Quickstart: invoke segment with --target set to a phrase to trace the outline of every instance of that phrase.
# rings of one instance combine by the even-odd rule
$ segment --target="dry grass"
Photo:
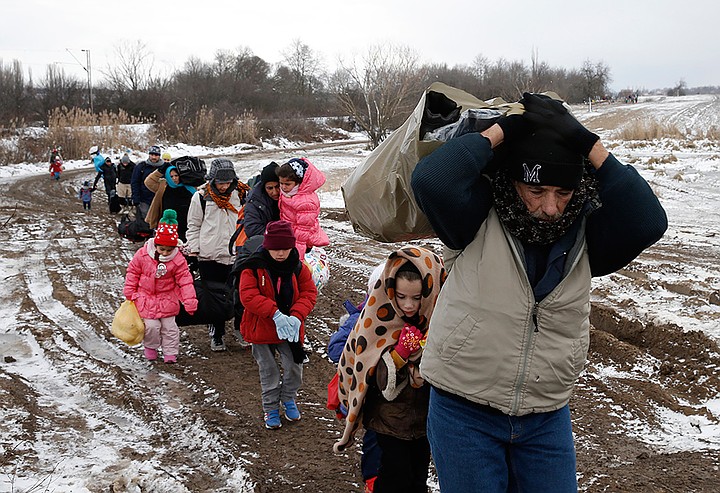
[[[220,146],[226,146],[241,143],[259,144],[258,131],[258,121],[251,112],[246,112],[239,118],[229,117],[224,114],[220,115],[210,109],[204,107],[191,118],[185,117],[178,112],[172,112],[167,115],[162,123],[158,125],[158,131],[163,140],[174,142],[181,142],[209,146],[213,145]]]
[[[12,144],[0,147],[0,162],[18,162],[41,161],[48,159],[50,150],[57,146],[62,146],[62,154],[65,159],[78,159],[88,157],[88,149],[95,144],[101,149],[120,149],[146,147],[147,137],[144,132],[136,133],[130,125],[141,123],[140,119],[131,116],[122,110],[117,113],[104,112],[94,114],[82,109],[68,109],[63,107],[54,109],[48,116],[48,126],[46,131],[29,128],[22,121],[14,122],[8,127],[1,130],[2,138],[11,138]]]
[[[650,119],[635,119],[624,125],[613,134],[613,138],[629,141],[650,141],[658,139],[667,138],[684,139],[688,137],[687,132],[683,132],[674,125],[660,122]]]

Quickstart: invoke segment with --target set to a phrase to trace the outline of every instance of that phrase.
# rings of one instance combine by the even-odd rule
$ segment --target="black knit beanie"
[[[578,187],[582,178],[584,166],[583,156],[569,149],[565,146],[561,136],[550,129],[541,128],[518,141],[512,143],[508,151],[506,164],[509,175],[512,179],[531,185],[546,186],[555,186],[567,189],[574,189]]]
[[[278,182],[279,180],[277,174],[277,170],[279,166],[276,162],[272,162],[263,168],[260,175],[260,179],[262,183],[273,182]]]

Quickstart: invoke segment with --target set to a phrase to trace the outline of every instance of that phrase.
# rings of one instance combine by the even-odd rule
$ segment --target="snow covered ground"
[[[49,234],[58,225],[47,222],[3,232],[0,258],[0,321],[0,395],[0,420],[0,491],[89,492],[116,476],[114,491],[190,491],[180,479],[192,468],[202,468],[205,460],[225,466],[227,491],[256,491],[244,468],[255,459],[252,449],[232,456],[205,423],[189,415],[182,395],[188,391],[178,377],[152,368],[98,336],[94,318],[80,319],[59,301],[54,275],[67,275],[67,296],[89,313],[112,313],[110,301],[95,299],[92,294],[105,290],[120,294],[122,270],[110,278],[95,276],[93,262],[85,263],[86,274],[79,274],[66,256],[86,247],[93,232],[84,226],[81,217],[61,227],[74,231],[72,237]],[[717,96],[648,97],[636,104],[595,107],[591,114],[581,107],[573,108],[577,117],[596,130],[620,161],[636,166],[657,193],[669,216],[670,230],[660,242],[625,270],[593,281],[593,303],[614,308],[624,318],[657,324],[675,324],[685,332],[700,331],[720,343],[720,143],[711,140],[665,139],[649,142],[613,140],[618,127],[606,128],[597,122],[653,118],[674,124],[693,136],[720,125],[720,102]],[[243,146],[210,149],[176,143],[168,149],[172,155],[230,156],[240,176],[246,179],[257,173],[271,159],[279,160],[304,154],[329,177],[320,194],[323,209],[344,208],[339,185],[368,153],[360,143],[308,151],[300,146],[272,149],[259,155]],[[650,446],[662,451],[698,451],[720,449],[720,395],[714,394],[691,406],[709,410],[706,417],[691,416],[660,407],[655,414],[660,426],[649,426],[628,415],[623,432],[635,435]],[[83,381],[81,375],[106,375],[109,382],[130,378],[139,395],[165,422],[186,427],[185,442],[172,445],[188,451],[186,465],[169,471],[158,457],[173,450],[159,451],[146,438],[159,430],[147,430],[146,422],[133,413],[122,414],[91,390],[98,382]],[[648,360],[629,370],[595,364],[587,369],[599,380],[651,378],[656,361]],[[0,165],[0,186],[11,186],[22,177],[47,174],[46,162]],[[51,354],[28,330],[29,326],[62,325],[66,331],[52,336],[60,352]],[[19,401],[1,381],[19,383],[38,401],[38,410],[13,404]],[[94,179],[94,172],[86,160],[65,162],[67,170],[88,170],[66,185],[69,190],[83,179]],[[48,413],[62,414],[65,420],[84,423],[76,429],[71,425],[58,431],[43,425],[52,421]],[[52,276],[47,268],[45,252],[51,244],[58,251]],[[28,311],[18,301],[28,296],[39,309],[35,319],[28,319]],[[11,219],[12,204],[1,198],[0,225]],[[91,244],[93,249],[117,249],[114,239],[100,239]],[[132,461],[120,450],[132,442],[136,455]],[[123,246],[120,265],[128,260],[133,249]],[[87,360],[78,345],[92,352],[97,360]],[[215,389],[207,388],[207,401],[217,398]],[[344,235],[353,235],[348,225],[334,227],[345,229]],[[34,423],[32,433],[26,428],[29,419]],[[137,161],[146,157],[140,152],[132,157]],[[623,409],[613,409],[622,419]],[[108,401],[123,397],[111,394]],[[164,390],[155,396],[157,386]]]

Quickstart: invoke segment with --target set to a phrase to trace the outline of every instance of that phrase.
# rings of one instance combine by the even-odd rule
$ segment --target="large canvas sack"
[[[421,131],[432,130],[458,120],[463,112],[470,109],[493,110],[476,117],[484,119],[473,131],[488,127],[501,116],[512,111],[521,111],[522,106],[516,103],[507,103],[499,97],[485,102],[465,92],[442,83],[433,83],[424,93],[414,110],[405,122],[385,139],[347,179],[341,187],[348,215],[356,232],[379,241],[388,242],[402,242],[436,236],[426,218],[415,202],[410,184],[413,169],[419,160],[445,143],[440,140],[421,140]],[[433,104],[448,110],[446,114],[434,113]]]
[[[204,160],[198,158],[193,156],[184,156],[172,160],[170,164],[176,167],[182,183],[191,186],[196,187],[204,183],[207,172]]]
[[[230,285],[226,282],[197,279],[194,284],[198,306],[196,311],[193,315],[189,315],[182,305],[180,312],[176,317],[176,322],[178,326],[202,325],[212,323],[220,319],[226,321],[232,319],[234,315],[234,307],[233,298]]]

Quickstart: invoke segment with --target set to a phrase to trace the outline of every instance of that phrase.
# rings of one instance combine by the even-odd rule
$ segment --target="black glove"
[[[518,140],[531,132],[532,128],[529,122],[520,114],[510,115],[501,117],[495,122],[502,128],[504,136],[503,142],[506,143]]]
[[[168,162],[166,162],[159,167],[158,171],[161,173],[162,177],[165,177],[165,174],[167,170],[172,164]]]
[[[562,137],[569,148],[587,157],[594,144],[599,140],[598,136],[588,130],[570,114],[562,102],[544,95],[524,93],[523,98],[520,102],[524,105],[526,111],[523,116],[528,122],[537,127],[543,127],[552,129]]]

